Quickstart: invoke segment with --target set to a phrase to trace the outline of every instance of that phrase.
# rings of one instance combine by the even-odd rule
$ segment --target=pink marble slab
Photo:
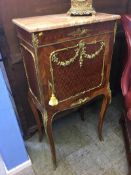
[[[90,16],[72,17],[66,14],[58,14],[52,15],[40,16],[34,17],[20,18],[11,20],[16,24],[16,25],[30,33],[34,32],[38,32],[43,31],[55,29],[59,28],[63,28],[73,26],[88,24],[93,23],[108,21],[120,19],[120,16],[118,15],[109,14],[101,13],[96,13],[96,15],[92,16]]]

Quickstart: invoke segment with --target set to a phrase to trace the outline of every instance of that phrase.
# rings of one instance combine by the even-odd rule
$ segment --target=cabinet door
[[[50,97],[52,91],[55,95],[59,101],[59,102],[67,100],[85,93],[86,92],[93,90],[102,86],[104,82],[104,74],[105,64],[109,49],[109,35],[98,35],[100,36],[95,36],[87,38],[71,40],[71,41],[61,43],[52,45],[47,47],[44,47],[42,52],[44,53],[43,58],[40,59],[46,59],[44,58],[49,59],[50,65],[50,69],[49,67],[51,79],[49,83],[50,91],[49,89]]]

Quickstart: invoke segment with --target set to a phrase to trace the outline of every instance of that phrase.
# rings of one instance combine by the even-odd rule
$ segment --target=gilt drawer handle
[[[103,50],[105,46],[105,42],[104,41],[100,41],[96,42],[97,41],[90,43],[85,43],[84,41],[80,41],[78,44],[72,47],[65,48],[54,51],[50,54],[50,58],[52,62],[56,63],[58,65],[63,67],[68,66],[74,62],[75,62],[78,57],[79,59],[80,67],[82,67],[83,63],[84,60],[87,59],[93,59],[100,54],[102,50]],[[61,61],[59,57],[58,58],[58,53],[63,52],[61,51],[65,51],[67,50],[68,52],[68,49],[74,49],[74,52],[75,50],[75,55],[71,58],[66,58],[65,61]],[[96,51],[95,52],[90,54],[86,53],[87,52],[86,50],[86,46],[89,45],[98,44],[96,43],[100,43],[100,48]],[[75,49],[73,48],[77,48]]]
[[[89,101],[89,99],[91,98],[87,97],[83,99],[79,99],[78,101],[71,104],[71,107],[84,104],[85,102]]]
[[[67,35],[69,36],[76,37],[80,37],[85,35],[89,33],[91,31],[88,29],[82,29],[78,28],[77,30],[72,32]]]

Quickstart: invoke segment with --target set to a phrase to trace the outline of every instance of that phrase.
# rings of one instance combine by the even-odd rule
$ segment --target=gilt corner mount
[[[69,11],[68,12],[69,15],[76,16],[84,16],[95,15],[96,13],[96,12],[93,7],[92,4],[92,0],[71,0],[71,7]]]

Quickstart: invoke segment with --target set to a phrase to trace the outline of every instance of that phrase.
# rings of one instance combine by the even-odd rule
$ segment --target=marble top
[[[38,32],[43,31],[55,29],[68,27],[73,26],[88,24],[93,23],[108,21],[120,19],[120,16],[118,15],[109,14],[101,13],[96,13],[96,15],[92,16],[83,16],[79,17],[73,16],[73,17],[66,14],[60,14],[50,15],[42,16],[32,17],[22,18],[14,19],[12,20],[16,25],[30,33],[34,32]]]

